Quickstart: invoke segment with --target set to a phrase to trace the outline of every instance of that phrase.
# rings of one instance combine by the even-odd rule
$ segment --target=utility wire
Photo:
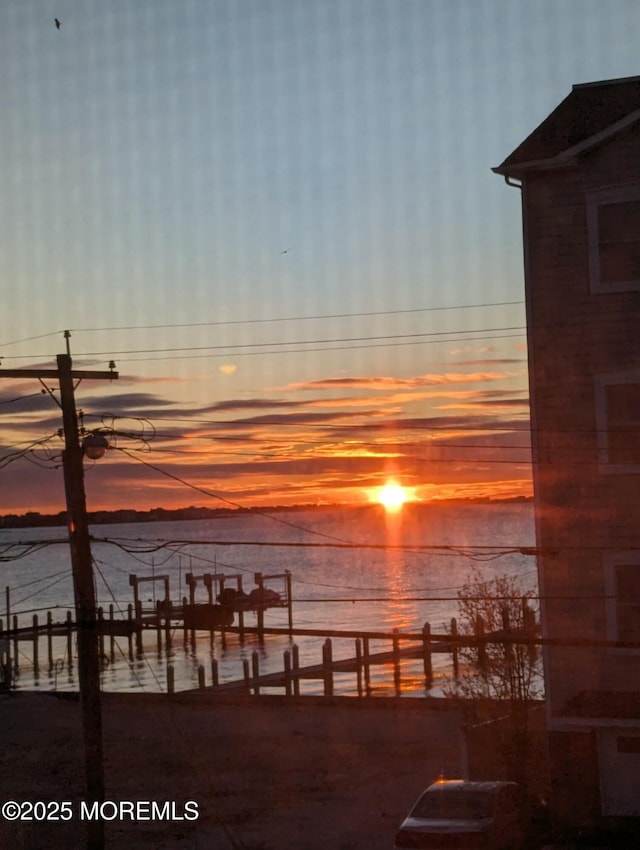
[[[446,340],[441,339],[413,340],[409,342],[381,343],[363,344],[347,346],[316,347],[292,349],[282,349],[268,352],[260,351],[241,351],[212,353],[191,355],[187,354],[167,354],[157,357],[127,358],[126,362],[130,363],[147,362],[153,362],[170,359],[177,360],[212,358],[221,358],[219,359],[259,356],[263,357],[267,354],[287,354],[312,353],[326,351],[347,351],[378,348],[405,347],[404,346],[435,344],[449,344],[453,342],[486,341],[502,339],[522,338],[523,333],[487,336],[462,337]]]
[[[411,314],[430,312],[484,308],[521,305],[526,303],[522,300],[453,306],[416,308],[379,311],[373,311],[281,317],[212,321],[208,322],[159,324],[93,328],[75,328],[73,332],[87,332],[133,330],[172,329],[203,327],[209,327],[252,324],[259,324],[298,321],[318,320]]]
[[[261,349],[276,348],[289,345],[324,345],[336,343],[355,342],[369,342],[406,339],[419,339],[427,337],[457,335],[461,331],[445,331],[403,334],[366,336],[358,337],[340,337],[320,339],[277,341],[257,343],[256,342],[218,345],[175,347],[81,352],[75,356],[114,356],[134,354],[162,353],[167,354],[201,351],[211,352],[223,349],[235,351],[241,349]],[[485,328],[463,331],[467,333],[485,333],[526,330],[526,326],[513,326],[511,327]]]
[[[0,343],[0,347],[4,347],[19,344],[25,342],[29,342],[55,336],[61,335],[64,331],[54,331],[47,333],[38,335],[20,339],[7,342]]]
[[[150,553],[170,547],[179,548],[192,545],[223,546],[245,546],[293,548],[332,548],[352,550],[413,551],[436,553],[443,552],[465,555],[472,551],[492,555],[522,554],[528,556],[542,554],[549,554],[549,550],[537,547],[525,546],[501,547],[480,545],[476,546],[459,546],[448,544],[410,544],[358,543],[341,540],[330,535],[321,534],[321,536],[330,538],[330,542],[280,541],[258,540],[253,541],[217,539],[213,540],[186,540],[162,541],[151,543],[143,552]],[[97,538],[93,537],[93,541],[116,544],[124,548],[122,542],[109,537]],[[286,522],[290,527],[310,533],[320,534],[321,533],[303,526]],[[279,519],[271,515],[267,515],[268,519]],[[262,512],[257,512],[261,516],[265,516]],[[143,550],[136,549],[137,554]],[[256,510],[251,510],[253,515]]]
[[[342,345],[320,346],[302,340],[301,345],[315,347],[297,348],[283,348],[272,351],[229,351],[235,346],[212,346],[131,350],[104,352],[81,352],[74,355],[76,362],[79,358],[102,356],[109,357],[140,353],[158,353],[160,357],[127,358],[127,362],[149,362],[169,359],[174,360],[181,359],[222,358],[250,356],[264,356],[268,354],[314,353],[321,351],[345,351],[376,348],[385,348],[427,344],[447,344],[471,341],[487,341],[501,339],[521,338],[524,334],[524,330],[517,333],[474,336],[458,336],[447,339],[412,339],[407,342],[366,343],[346,346]],[[10,355],[6,359],[18,360],[33,359],[35,355]],[[465,331],[452,331],[435,334],[440,337],[445,333],[458,334],[465,333]],[[274,346],[285,345],[281,342],[262,344]],[[205,352],[207,353],[189,354],[179,353],[192,351]],[[48,358],[48,354],[38,354],[39,359]],[[259,344],[247,344],[240,347],[254,347]],[[399,335],[399,338],[405,339],[412,335]],[[380,337],[377,339],[393,339],[393,337]],[[418,337],[425,337],[421,333]],[[354,343],[358,339],[353,337]]]
[[[39,391],[25,395],[9,399],[0,400],[0,404],[4,405],[17,403],[21,401],[41,396],[41,395],[46,394],[46,390],[39,390]]]

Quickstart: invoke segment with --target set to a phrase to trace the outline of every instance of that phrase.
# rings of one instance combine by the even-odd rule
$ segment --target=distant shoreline
[[[211,508],[190,506],[176,509],[155,508],[144,511],[132,509],[119,509],[108,511],[88,511],[89,523],[94,525],[124,523],[138,523],[203,520],[235,515],[241,513],[251,514],[288,512],[371,509],[384,510],[382,506],[376,504],[350,505],[336,503],[320,505],[312,504],[263,506],[244,508]],[[55,514],[42,514],[38,512],[28,512],[24,514],[7,514],[0,517],[0,528],[16,528],[66,526],[67,516],[65,510]],[[507,505],[533,502],[533,497],[518,496],[510,498],[465,498],[412,503],[405,506],[404,510],[430,509],[442,507],[482,505]]]

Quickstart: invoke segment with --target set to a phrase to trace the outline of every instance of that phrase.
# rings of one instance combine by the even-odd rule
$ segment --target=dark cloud
[[[175,407],[175,403],[168,399],[150,393],[138,392],[130,392],[128,393],[112,393],[107,398],[103,395],[97,396],[86,396],[76,399],[76,405],[82,405],[82,410],[98,415],[108,415],[125,416],[134,418],[140,414],[147,414],[152,411],[162,411],[167,409],[171,410]]]
[[[355,428],[361,433],[387,435],[396,431],[402,433],[413,431],[433,431],[437,432],[448,431],[458,432],[471,430],[488,431],[496,430],[500,431],[513,430],[519,431],[528,430],[528,419],[497,419],[475,414],[453,415],[405,418],[379,419],[373,422],[362,423],[355,426],[348,425],[342,426],[336,425],[331,431],[335,438],[342,439]]]
[[[316,425],[351,419],[362,416],[362,411],[352,412],[331,411],[314,413],[304,412],[292,414],[276,414],[231,420],[220,424],[227,428],[232,427],[295,425]]]
[[[455,361],[455,367],[473,367],[494,366],[498,365],[502,366],[521,365],[526,364],[526,358],[495,358],[475,359]],[[445,362],[443,363],[434,365],[442,365],[451,366],[451,362]]]
[[[529,407],[529,398],[512,398],[479,399],[475,400],[471,400],[467,403],[471,405],[480,407],[484,406],[491,407]]]
[[[219,412],[248,409],[255,409],[294,408],[300,406],[300,402],[296,401],[265,399],[267,398],[253,398],[251,399],[232,399],[217,403],[205,409],[208,411],[215,412]]]
[[[3,387],[0,391],[0,413],[4,419],[15,414],[36,413],[49,411],[57,408],[54,399],[45,389],[37,389],[38,385],[35,381],[35,390],[33,385],[27,389],[23,388],[21,392],[16,392],[16,387]]]

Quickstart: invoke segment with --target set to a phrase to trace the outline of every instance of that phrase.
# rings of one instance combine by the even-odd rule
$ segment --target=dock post
[[[198,685],[199,689],[205,689],[205,671],[203,665],[198,665]]]
[[[285,650],[283,655],[284,661],[284,680],[285,696],[291,696],[292,690],[291,661],[291,654],[289,650]]]
[[[156,627],[157,647],[157,651],[159,658],[162,651],[162,605],[161,600],[156,600]]]
[[[187,600],[186,596],[182,596],[182,613],[183,633],[184,645],[187,646],[188,640],[188,631],[186,623],[186,616]]]
[[[172,612],[173,605],[170,599],[168,597],[166,601],[165,620],[165,646],[167,657],[170,653],[171,649],[171,625],[173,610]]]
[[[369,638],[364,636],[363,641],[363,659],[364,681],[366,694],[369,695],[371,690],[370,677],[370,653]]]
[[[256,572],[254,575],[254,580],[258,589],[258,601],[256,611],[257,623],[258,639],[260,644],[264,644],[264,578],[262,572]]]
[[[173,665],[167,665],[167,690],[168,694],[173,694],[175,690],[175,671]]]
[[[114,622],[114,606],[111,602],[109,608],[110,632],[110,650],[109,657],[112,665],[115,661],[115,645]]]
[[[219,671],[218,662],[216,658],[212,658],[211,662],[212,684],[213,686],[217,686],[219,683]]]
[[[208,604],[213,607],[214,603],[214,580],[211,574],[207,573],[202,577],[207,591],[208,599]],[[209,632],[210,644],[210,648],[213,650],[215,638],[215,628],[213,624],[210,624]],[[221,590],[224,586],[224,580],[221,581]],[[222,626],[222,630],[224,630],[224,623]],[[216,580],[216,587],[217,585],[217,578]]]
[[[455,617],[451,619],[452,655],[454,676],[457,680],[459,676],[459,648],[457,640],[458,636],[457,621]]]
[[[477,663],[480,671],[485,671],[487,659],[486,650],[486,646],[484,638],[485,634],[484,622],[483,618],[479,615],[476,621],[477,658]]]
[[[244,624],[244,611],[241,607],[238,613],[239,635],[240,643],[244,644],[245,637]],[[237,589],[239,594],[243,594],[242,576],[237,577]]]
[[[212,577],[210,573],[206,573],[202,576],[207,593],[208,603],[211,606],[213,606],[213,586]],[[210,648],[213,649],[214,643],[214,627],[210,624],[209,632],[210,644]]]
[[[143,651],[142,632],[142,604],[140,600],[136,600],[135,605],[135,621],[136,643],[136,653],[141,655]]]
[[[133,614],[133,606],[130,602],[128,605],[128,652],[129,660],[132,661],[133,659],[133,633],[134,629]]]
[[[323,646],[323,661],[324,683],[324,697],[333,697],[333,674],[332,651],[332,642],[330,638],[327,638]]]
[[[53,658],[52,635],[52,612],[48,610],[47,615],[47,637],[48,657],[49,671],[51,671],[53,667]]]
[[[287,597],[289,638],[291,639],[293,632],[293,624],[292,601],[292,582],[290,570],[285,570],[285,577]]]
[[[259,666],[259,656],[258,652],[254,650],[252,653],[252,674],[254,682],[254,695],[258,696],[260,692],[260,687],[258,681],[260,673]]]
[[[359,638],[355,642],[356,664],[356,674],[357,692],[359,698],[363,696],[362,666],[362,644]]]
[[[38,647],[39,639],[38,622],[38,618],[37,614],[33,614],[33,657],[34,671],[38,673],[39,667]]]
[[[104,650],[104,612],[102,607],[98,607],[97,614],[97,625],[99,641],[99,663],[102,668],[104,665],[104,659],[105,655]]]
[[[14,669],[16,673],[18,672],[19,662],[18,639],[17,635],[18,625],[18,617],[14,613],[13,617],[14,645]]]
[[[245,688],[250,692],[250,676],[249,663],[248,659],[244,658],[243,661],[243,676],[245,684]]]
[[[400,696],[401,692],[400,654],[399,637],[399,630],[395,627],[393,630],[392,647],[393,651],[394,683],[396,696]]]
[[[298,673],[300,665],[299,662],[299,649],[297,644],[292,644],[292,661],[293,683],[293,692],[295,696],[299,696],[300,692],[300,682]]]
[[[70,672],[73,667],[73,623],[71,611],[67,611],[66,619],[67,635],[67,646],[68,668]]]
[[[430,625],[427,621],[423,627],[422,631],[423,641],[423,662],[425,685],[425,690],[431,690],[433,679],[433,674],[431,648],[431,629]]]
[[[189,588],[189,606],[192,607],[195,605],[195,590],[197,582],[192,573],[186,573],[185,580]],[[195,646],[196,642],[195,633],[195,629],[190,629],[190,640],[192,652],[195,654]],[[187,603],[186,596],[183,600],[185,607]],[[186,642],[186,636],[187,632],[185,628],[185,644]]]

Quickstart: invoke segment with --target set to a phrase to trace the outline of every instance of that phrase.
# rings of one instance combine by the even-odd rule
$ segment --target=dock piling
[[[13,657],[14,655],[14,670],[16,674],[18,673],[19,663],[18,636],[17,638],[18,624],[18,617],[14,613],[13,617],[14,645]]]
[[[290,650],[285,650],[283,655],[284,663],[284,680],[285,696],[291,696],[292,692],[291,656]]]
[[[39,643],[38,618],[37,614],[33,614],[33,661],[34,671],[37,673],[39,669],[39,659],[38,655]]]
[[[369,695],[371,690],[370,677],[370,650],[369,639],[366,635],[363,639],[363,661],[364,683],[366,695]]]
[[[422,631],[423,639],[423,663],[425,686],[425,690],[430,690],[433,682],[433,674],[431,650],[431,629],[430,625],[427,621],[423,627]]]
[[[394,684],[396,696],[400,696],[401,692],[400,654],[399,637],[399,630],[394,627],[392,640],[393,654]]]
[[[73,668],[73,620],[71,611],[67,611],[66,618],[66,627],[67,649],[67,664],[70,672]]]
[[[332,643],[331,639],[327,638],[323,646],[324,689],[324,693],[325,697],[329,697],[333,696],[334,689],[333,674]]]
[[[114,622],[114,606],[112,602],[109,607],[110,633],[110,651],[109,656],[111,665],[115,662],[115,637],[113,624]]]
[[[299,649],[298,645],[294,643],[292,646],[292,660],[293,682],[293,692],[295,696],[299,696],[300,692],[300,687],[299,678],[297,674],[300,668],[299,657]]]
[[[252,672],[254,683],[254,695],[258,696],[260,692],[260,688],[258,682],[259,677],[260,673],[259,666],[259,656],[258,652],[254,650],[252,654]]]
[[[47,615],[47,638],[48,660],[49,671],[50,673],[54,665],[53,658],[52,633],[52,612],[48,610]]]
[[[458,680],[459,674],[459,649],[457,640],[458,636],[457,621],[455,617],[451,619],[452,656],[454,678]]]
[[[360,638],[357,638],[355,642],[356,664],[356,681],[358,697],[363,697],[362,665],[362,643]]]

